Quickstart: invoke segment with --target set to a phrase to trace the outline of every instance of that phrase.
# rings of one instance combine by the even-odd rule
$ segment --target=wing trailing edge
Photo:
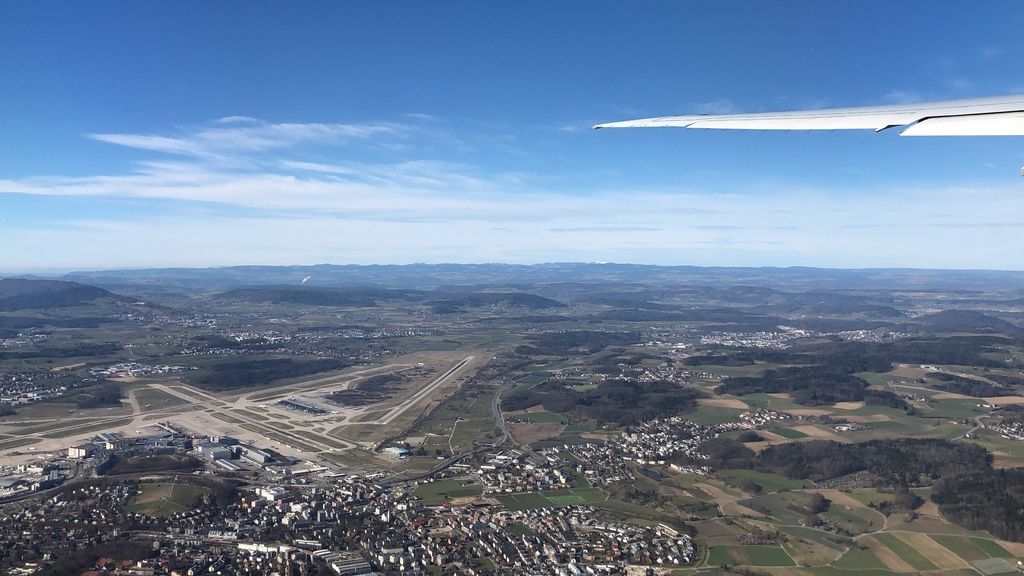
[[[900,134],[905,136],[1024,136],[1024,95],[998,97],[911,104],[745,114],[669,116],[598,124],[593,129],[623,128],[678,127],[696,129],[746,130],[873,130],[877,132],[906,125]]]

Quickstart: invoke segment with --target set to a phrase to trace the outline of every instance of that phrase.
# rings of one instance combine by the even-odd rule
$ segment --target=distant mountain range
[[[586,321],[649,324],[655,322],[702,322],[732,331],[775,330],[780,324],[826,331],[879,328],[1002,334],[1024,340],[1019,304],[1024,290],[1024,273],[914,270],[871,271],[799,269],[706,268],[577,264],[525,266],[485,265],[246,267],[206,269],[164,269],[83,273],[67,276],[101,282],[105,288],[67,280],[12,278],[0,279],[0,335],[39,324],[97,323],[110,311],[99,308],[85,312],[92,317],[65,318],[46,311],[77,306],[127,304],[134,300],[117,292],[155,295],[148,307],[162,307],[160,295],[175,294],[169,303],[201,300],[336,307],[372,307],[388,301],[428,307],[438,314],[457,313],[469,308],[498,307],[550,312],[537,321],[565,320],[552,312],[573,305],[593,309]],[[931,291],[942,294],[936,302],[948,305],[951,309],[921,316],[912,313],[913,303]],[[284,278],[294,279],[294,284],[270,283]],[[943,282],[958,287],[941,289]],[[841,282],[843,287],[826,287]]]
[[[393,289],[432,289],[448,286],[470,286],[475,291],[486,285],[505,286],[517,284],[588,283],[638,283],[660,285],[725,286],[757,286],[791,291],[869,289],[1016,291],[1015,298],[1024,297],[1024,271],[891,269],[830,269],[799,267],[779,268],[749,268],[580,263],[551,263],[532,265],[483,264],[335,265],[293,266],[242,266],[215,268],[171,268],[77,272],[65,275],[62,279],[102,286],[115,291],[144,289],[150,291],[196,290],[217,291],[257,285],[298,286],[304,282],[312,286],[375,286]]]

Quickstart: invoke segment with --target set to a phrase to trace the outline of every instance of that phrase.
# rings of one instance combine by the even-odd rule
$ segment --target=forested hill
[[[963,310],[951,309],[918,318],[919,322],[928,326],[937,331],[956,332],[992,333],[1003,334],[1018,338],[1024,338],[1024,329],[1008,321],[971,310]]]
[[[454,312],[466,307],[500,306],[533,309],[543,309],[565,307],[561,302],[526,292],[448,292],[372,287],[275,286],[271,287],[251,287],[232,290],[215,295],[215,299],[260,303],[282,303],[318,306],[347,306],[374,307],[385,301],[399,301],[429,304],[440,312]]]
[[[125,298],[98,287],[67,281],[9,278],[0,279],[0,310],[5,312],[21,310],[59,308],[82,305],[101,299],[113,301],[123,301]]]
[[[271,287],[255,287],[232,290],[216,295],[215,299],[260,303],[280,303],[319,306],[349,306],[370,307],[377,306],[379,301],[392,300],[420,300],[423,292],[411,290],[396,290],[372,287],[360,287],[340,288],[293,286],[273,286]]]

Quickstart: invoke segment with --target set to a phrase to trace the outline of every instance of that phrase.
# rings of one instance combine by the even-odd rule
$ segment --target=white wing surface
[[[900,133],[905,136],[1024,136],[1024,95],[911,104],[766,113],[711,115],[672,116],[599,124],[593,128],[674,127],[705,129],[757,130],[828,130],[869,129],[879,131],[898,126],[907,126]]]

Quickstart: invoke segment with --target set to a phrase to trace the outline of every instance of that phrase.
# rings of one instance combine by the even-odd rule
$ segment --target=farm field
[[[891,533],[880,533],[873,536],[875,540],[883,545],[908,564],[915,570],[933,570],[939,568],[919,551],[902,539]]]
[[[794,566],[793,560],[782,547],[774,546],[767,546],[758,545],[754,546],[715,546],[710,549],[707,564],[719,566],[728,565],[763,566]]]

